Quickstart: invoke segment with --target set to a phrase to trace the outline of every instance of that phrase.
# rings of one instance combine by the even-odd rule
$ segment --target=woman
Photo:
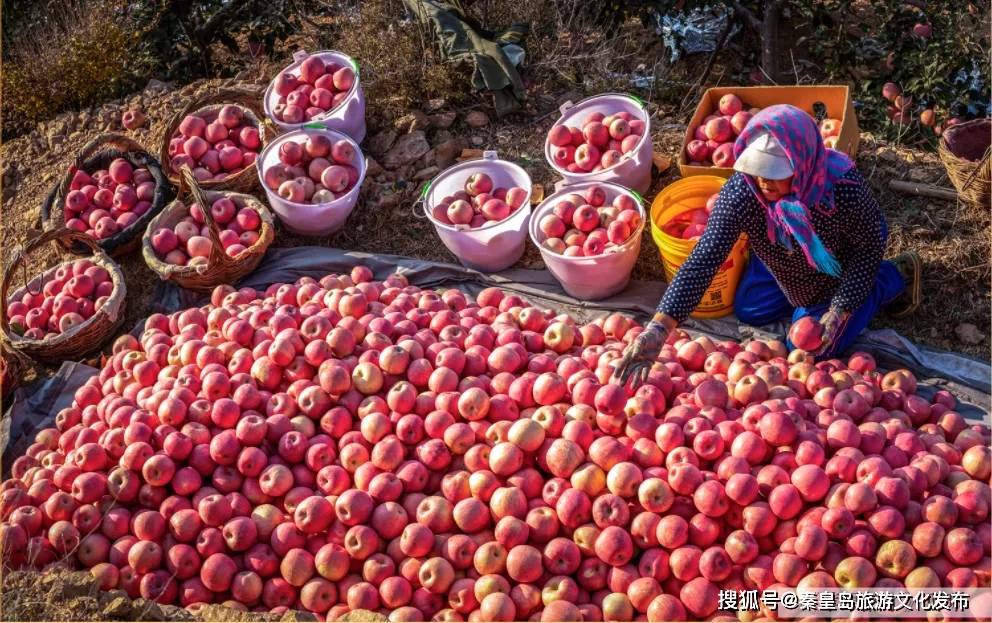
[[[704,233],[666,291],[652,320],[623,354],[615,374],[623,383],[633,377],[635,384],[642,383],[671,331],[693,311],[742,232],[748,235],[751,257],[738,287],[734,303],[735,314],[744,324],[763,325],[790,316],[794,322],[805,316],[817,317],[823,329],[822,345],[811,353],[828,357],[847,349],[879,310],[907,291],[909,300],[901,314],[914,310],[919,298],[919,259],[915,254],[896,259],[903,267],[882,259],[888,235],[885,219],[854,162],[845,154],[825,147],[815,122],[807,113],[793,106],[779,105],[765,108],[755,116],[735,142],[735,172],[721,190]]]

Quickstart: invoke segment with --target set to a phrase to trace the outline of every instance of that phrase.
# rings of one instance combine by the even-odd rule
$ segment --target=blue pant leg
[[[766,266],[753,254],[743,272],[735,294],[734,305],[734,313],[740,322],[754,326],[761,326],[786,317],[794,311],[778,284]]]
[[[868,325],[872,319],[883,306],[898,296],[905,288],[905,282],[895,265],[887,261],[883,261],[880,265],[872,290],[864,304],[859,308],[853,311],[840,335],[835,340],[830,349],[821,356],[829,358],[846,351],[853,345],[859,335]],[[792,318],[793,322],[804,316],[811,316],[818,318],[828,310],[829,301],[815,306],[796,309]],[[788,343],[789,349],[793,348],[792,344]]]

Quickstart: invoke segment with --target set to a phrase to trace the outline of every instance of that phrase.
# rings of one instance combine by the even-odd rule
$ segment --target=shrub
[[[934,144],[935,129],[919,124],[920,113],[926,109],[934,110],[937,124],[943,124],[949,117],[970,118],[989,115],[990,83],[987,67],[989,20],[988,4],[982,9],[969,2],[926,3],[925,10],[908,3],[891,0],[805,0],[796,3],[799,21],[809,23],[809,32],[796,44],[806,49],[808,58],[831,80],[854,83],[859,104],[858,116],[862,126],[891,139]],[[914,101],[907,111],[908,123],[896,123],[893,119],[894,110],[881,94],[882,84],[895,82]],[[930,27],[931,34],[925,37],[926,27]]]
[[[782,84],[793,80],[852,84],[861,127],[890,139],[934,145],[935,129],[919,124],[919,115],[924,109],[933,109],[938,126],[951,117],[971,118],[989,115],[990,79],[987,64],[989,48],[989,5],[961,0],[953,2],[924,2],[920,0],[753,0],[724,4],[737,7],[735,19],[745,25],[745,36],[736,37],[720,57],[721,62],[737,69],[731,71],[740,84],[761,81],[762,73],[750,71],[759,63]],[[678,7],[685,10],[712,3],[708,0],[686,0],[677,4],[669,0],[611,1],[587,4],[586,11],[595,6],[596,21],[612,29],[635,16],[643,22]],[[880,93],[882,85],[888,81],[896,82],[914,100],[902,123],[893,122],[894,111]],[[767,9],[777,7],[779,18],[772,22],[781,26],[766,30]],[[691,66],[693,61],[688,57],[679,64]],[[775,33],[772,39],[765,41],[769,32]]]
[[[2,116],[4,135],[11,136],[27,130],[34,124],[64,110],[86,107],[124,93],[132,86],[136,68],[132,56],[138,37],[122,20],[119,3],[113,0],[100,0],[87,2],[51,2],[42,21],[26,19],[14,33],[6,37],[2,81]]]
[[[138,52],[156,74],[163,75],[166,79],[186,82],[200,78],[233,75],[245,66],[246,62],[263,54],[275,57],[277,45],[299,29],[302,16],[315,8],[294,0],[200,0],[196,2],[162,2],[158,0],[134,0],[128,4],[128,20],[143,32]]]
[[[404,22],[397,18],[404,13],[403,3],[398,0],[364,0],[357,8],[345,12],[337,27],[322,33],[327,39],[326,43],[356,59],[360,66],[362,84],[370,112],[368,118],[382,117],[390,118],[432,98],[444,98],[450,104],[457,103],[468,97],[471,91],[470,68],[443,59],[432,33],[415,18]]]

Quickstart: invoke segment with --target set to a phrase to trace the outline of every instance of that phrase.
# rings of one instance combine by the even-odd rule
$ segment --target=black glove
[[[653,320],[646,325],[644,331],[640,333],[626,349],[616,365],[613,377],[622,385],[630,381],[633,387],[637,387],[645,382],[664,345],[669,334],[669,330],[660,322]]]

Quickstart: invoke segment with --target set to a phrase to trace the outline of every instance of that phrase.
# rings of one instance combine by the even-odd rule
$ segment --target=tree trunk
[[[765,0],[761,19],[759,20],[755,13],[745,6],[738,0],[724,0],[729,5],[761,39],[761,66],[768,78],[777,83],[781,78],[779,67],[780,46],[779,37],[782,6],[785,0]]]
[[[779,42],[781,11],[781,2],[777,0],[768,0],[765,8],[761,27],[762,67],[769,78],[774,82],[778,83],[781,79],[779,65],[780,47]]]

